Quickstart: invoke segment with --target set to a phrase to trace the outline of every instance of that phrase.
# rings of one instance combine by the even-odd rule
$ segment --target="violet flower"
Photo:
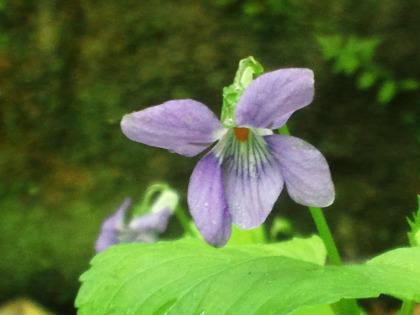
[[[123,243],[131,243],[136,242],[151,243],[157,241],[157,234],[165,232],[170,218],[178,202],[178,195],[174,192],[170,190],[163,192],[153,204],[149,213],[139,216],[135,216],[126,224],[125,219],[126,213],[130,206],[131,202],[131,198],[126,198],[114,213],[103,222],[101,231],[96,241],[95,249],[97,253],[102,252],[112,245]]]
[[[290,68],[267,73],[260,76],[254,80],[245,88],[234,109],[234,128],[224,128],[215,115],[204,104],[190,99],[174,100],[124,116],[121,124],[122,130],[129,139],[145,144],[166,149],[188,157],[196,156],[217,141],[216,145],[198,162],[191,176],[188,191],[188,202],[191,215],[207,243],[217,246],[224,246],[231,235],[231,222],[243,229],[251,229],[259,226],[264,222],[283,188],[284,182],[291,198],[298,203],[306,206],[325,207],[334,201],[334,189],[328,165],[322,154],[314,147],[301,139],[291,136],[273,134],[272,129],[283,127],[293,112],[311,103],[314,95],[314,84],[313,73],[310,69]]]

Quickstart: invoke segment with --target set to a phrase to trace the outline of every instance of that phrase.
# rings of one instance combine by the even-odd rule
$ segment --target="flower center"
[[[248,139],[249,135],[249,129],[245,128],[234,128],[234,132],[236,137],[239,142],[244,142]]]

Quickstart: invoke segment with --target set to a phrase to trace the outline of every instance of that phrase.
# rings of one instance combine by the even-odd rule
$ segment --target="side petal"
[[[95,246],[96,253],[101,252],[105,250],[110,246],[119,243],[118,236],[119,232],[124,228],[124,218],[125,214],[129,207],[131,203],[131,198],[126,198],[121,204],[116,211],[103,222],[100,233],[96,241]]]
[[[198,154],[207,148],[216,140],[224,134],[225,130],[221,125],[214,113],[203,104],[193,100],[186,99],[171,101],[136,112],[124,116],[121,122],[121,127],[124,134],[131,140],[145,144],[170,150],[179,154],[190,157]]]
[[[222,169],[218,159],[213,152],[208,152],[197,164],[191,176],[188,191],[188,201],[190,212],[197,227],[207,242],[214,246],[220,247],[226,244],[231,234],[231,217],[228,211],[227,206],[222,175]]]
[[[172,214],[171,210],[168,206],[160,211],[133,218],[129,224],[129,229],[134,230],[138,232],[145,232],[154,231],[159,233],[163,233],[166,229],[170,218]]]
[[[284,135],[272,135],[264,137],[272,153],[281,165],[282,173],[286,183],[287,190],[291,198],[298,203],[306,206],[325,207],[331,205],[334,200],[335,194],[334,188],[328,164],[323,155],[312,145],[298,138]]]
[[[235,117],[237,127],[246,127],[275,129],[284,125],[292,114],[293,112],[306,106],[312,102],[314,94],[314,80],[313,73],[310,69],[298,68],[292,68],[288,69],[283,69],[267,73],[252,81],[245,90],[236,106]]]
[[[230,212],[234,224],[243,229],[251,229],[257,227],[263,223],[271,211],[283,188],[283,180],[279,164],[269,152],[262,137],[257,135],[252,134],[246,142],[239,142],[233,137],[227,140],[230,144],[226,151],[223,161],[223,177],[226,189],[226,195]]]

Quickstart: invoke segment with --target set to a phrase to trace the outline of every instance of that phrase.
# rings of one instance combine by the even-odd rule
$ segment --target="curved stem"
[[[133,212],[133,216],[143,215],[147,212],[148,212],[150,207],[151,201],[152,198],[155,193],[160,192],[168,188],[169,186],[165,183],[158,182],[148,187],[143,196],[142,200],[140,204],[136,206]]]

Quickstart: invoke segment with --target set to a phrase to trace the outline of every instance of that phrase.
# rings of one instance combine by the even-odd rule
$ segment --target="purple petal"
[[[129,229],[134,230],[138,232],[143,232],[154,231],[158,233],[163,233],[166,229],[170,218],[172,214],[169,207],[167,207],[162,210],[154,213],[150,213],[145,215],[133,218],[129,224]]]
[[[96,253],[101,252],[105,250],[110,246],[119,243],[118,238],[119,231],[124,228],[124,216],[129,207],[131,203],[131,198],[126,198],[120,205],[116,211],[103,222],[101,229],[101,231],[96,241],[95,247]]]
[[[236,142],[236,146],[232,154],[224,157],[223,164],[223,177],[226,189],[226,195],[232,220],[234,224],[243,229],[249,229],[257,227],[263,223],[271,211],[275,202],[280,194],[283,187],[283,179],[281,173],[280,167],[274,157],[269,153],[263,140],[260,136],[254,136],[254,138],[243,143]]]
[[[314,80],[312,70],[301,68],[292,68],[279,70],[262,75],[250,83],[248,87],[246,88],[237,105],[235,113],[236,125],[240,127],[266,128],[273,129],[279,128],[285,124],[293,112],[306,106],[312,102],[314,94]]]
[[[169,101],[160,105],[150,107],[141,111],[130,114],[124,116],[121,125],[123,133],[131,140],[152,146],[164,148],[188,157],[195,156],[207,148],[216,140],[222,136],[225,130],[221,125],[214,113],[201,103],[193,100],[181,100]]]
[[[333,202],[335,194],[330,172],[327,162],[323,155],[314,147],[310,144],[296,137],[281,135],[273,135],[264,137],[269,146],[270,150],[280,164],[283,176],[286,184],[287,190],[291,198],[298,203],[306,206],[327,207]]]
[[[222,170],[218,159],[213,152],[208,152],[197,164],[191,176],[188,191],[188,201],[190,212],[198,229],[199,229],[204,238],[209,244],[220,247],[226,245],[231,233],[231,217],[228,212],[222,176]]]

